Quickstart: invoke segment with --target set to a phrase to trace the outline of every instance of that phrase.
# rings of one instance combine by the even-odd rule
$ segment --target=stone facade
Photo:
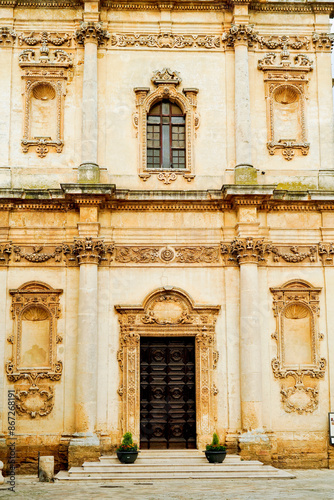
[[[334,409],[334,316],[332,302],[334,294],[334,152],[329,17],[334,11],[334,2],[259,2],[238,1],[126,2],[104,1],[14,2],[0,1],[0,67],[7,69],[0,72],[0,368],[0,460],[7,462],[11,437],[8,422],[8,391],[15,393],[17,466],[20,472],[36,471],[38,451],[55,457],[55,469],[84,462],[114,449],[128,429],[138,442],[140,425],[139,354],[140,336],[191,336],[195,338],[197,447],[201,449],[216,430],[232,452],[284,467],[333,467],[333,450],[328,439],[328,412]],[[148,166],[149,112],[163,100],[183,112],[184,164],[182,168]]]

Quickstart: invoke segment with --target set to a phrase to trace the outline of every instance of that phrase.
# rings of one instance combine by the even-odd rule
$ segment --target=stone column
[[[242,429],[243,433],[239,439],[241,450],[245,449],[244,457],[250,458],[255,455],[257,448],[269,447],[269,440],[262,429],[262,375],[261,352],[261,337],[259,317],[260,312],[259,307],[258,262],[262,257],[265,247],[262,240],[255,241],[251,238],[233,240],[231,247],[231,252],[238,262],[240,267],[240,387],[241,409]]]
[[[81,183],[98,183],[100,179],[100,173],[98,163],[98,109],[97,54],[98,46],[109,38],[109,34],[102,27],[102,23],[98,22],[83,22],[75,34],[77,42],[84,45],[84,67],[83,82],[82,105],[82,151],[81,164],[78,170],[78,181]]]
[[[223,37],[227,44],[234,47],[235,57],[235,133],[236,155],[235,182],[239,184],[257,184],[257,175],[256,171],[252,165],[251,124],[250,99],[248,57],[248,46],[251,41],[256,38],[256,35],[251,27],[246,24],[233,25],[227,34],[226,32]]]
[[[75,240],[73,245],[67,247],[64,251],[75,257],[80,267],[79,288],[78,321],[76,372],[75,415],[76,432],[71,440],[69,448],[69,466],[80,465],[86,460],[98,459],[99,453],[99,439],[96,433],[97,409],[97,388],[98,352],[97,340],[98,336],[97,292],[98,266],[105,251],[105,247],[102,241],[87,237],[83,239]]]

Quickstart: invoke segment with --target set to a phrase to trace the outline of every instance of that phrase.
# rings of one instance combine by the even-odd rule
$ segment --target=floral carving
[[[103,22],[81,22],[80,27],[74,34],[74,38],[78,44],[84,44],[87,42],[91,43],[95,43],[99,45],[103,45],[110,37],[110,35],[107,30],[103,29]]]
[[[111,46],[124,48],[129,47],[146,47],[151,49],[153,48],[162,49],[187,49],[191,48],[212,49],[219,49],[221,46],[221,42],[219,36],[213,35],[199,35],[177,34],[166,33],[158,34],[144,34],[131,33],[127,34],[111,34]]]
[[[219,247],[210,247],[200,246],[198,247],[175,247],[176,255],[175,261],[182,263],[210,263],[219,262]]]
[[[48,389],[38,387],[34,385],[26,389],[16,390],[15,395],[15,407],[17,412],[22,415],[26,414],[32,418],[36,418],[36,416],[42,417],[50,414],[54,406],[54,393],[53,388],[49,386]]]
[[[115,254],[115,261],[123,263],[132,263],[130,262],[139,263],[154,263],[159,261],[159,249],[150,247],[117,247]]]

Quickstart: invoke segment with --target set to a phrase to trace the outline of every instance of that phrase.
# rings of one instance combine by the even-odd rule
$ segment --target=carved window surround
[[[182,176],[189,182],[195,177],[194,168],[194,144],[195,134],[199,124],[199,117],[196,112],[197,104],[197,97],[198,89],[184,89],[181,93],[177,88],[181,83],[181,79],[178,73],[165,68],[161,71],[156,71],[153,76],[151,81],[155,88],[154,90],[147,88],[135,88],[137,110],[134,114],[133,119],[133,123],[137,130],[137,136],[139,140],[139,175],[144,182],[153,175],[165,184],[169,184],[177,179],[178,176]],[[185,134],[186,138],[186,169],[147,169],[147,115],[153,105],[163,99],[166,99],[177,104],[186,116]]]
[[[267,147],[270,155],[274,155],[277,152],[281,152],[284,158],[289,161],[293,159],[297,151],[300,151],[303,156],[308,154],[310,145],[307,141],[306,121],[305,110],[306,92],[308,81],[307,74],[313,70],[313,62],[304,54],[297,54],[291,55],[286,45],[281,52],[279,56],[280,60],[278,63],[278,54],[274,52],[267,53],[265,57],[258,61],[258,69],[264,71],[264,77],[266,92],[268,124],[268,138]],[[284,132],[278,131],[275,122],[275,114],[278,113],[278,105],[288,105],[295,103],[294,117],[296,121],[297,137],[284,137]]]
[[[286,386],[282,385],[281,390],[282,400],[285,411],[301,413],[314,411],[318,406],[318,390],[317,386],[307,387],[305,377],[316,379],[325,377],[326,360],[320,356],[320,342],[324,337],[319,331],[318,321],[319,315],[319,297],[321,289],[301,280],[292,280],[278,288],[270,288],[273,295],[273,308],[276,321],[276,331],[272,336],[277,345],[277,355],[272,361],[272,367],[275,378],[283,379],[294,378],[294,385]],[[286,317],[294,319],[309,317],[309,362],[297,363],[291,362],[291,353],[288,361],[289,355],[286,336],[289,332],[285,330]],[[290,326],[290,336],[296,335],[297,329],[292,330]]]
[[[6,363],[6,370],[8,381],[15,382],[21,380],[28,380],[35,388],[39,379],[48,379],[54,381],[60,380],[62,372],[62,362],[57,359],[56,345],[62,342],[62,337],[57,334],[57,320],[60,314],[59,299],[62,290],[53,288],[41,282],[30,282],[23,285],[17,289],[13,289],[9,291],[12,297],[12,305],[11,310],[14,323],[14,333],[8,337],[8,342],[12,343],[12,359]],[[48,342],[47,363],[40,367],[23,367],[24,363],[21,359],[22,351],[22,322],[26,314],[30,314],[35,319],[42,319],[37,316],[43,314],[43,319],[49,320],[48,333]]]
[[[147,336],[191,336],[195,336],[196,376],[196,413],[197,447],[202,446],[208,441],[215,427],[216,411],[216,406],[214,398],[218,391],[214,383],[213,371],[217,364],[218,354],[215,350],[215,323],[221,306],[195,306],[189,297],[182,291],[172,287],[165,287],[154,292],[147,297],[142,306],[114,306],[119,315],[120,331],[120,349],[117,355],[122,373],[121,384],[118,392],[122,400],[122,432],[131,431],[136,441],[140,439],[140,336]]]
[[[26,49],[21,52],[19,56],[19,64],[23,71],[22,78],[24,86],[23,94],[24,96],[24,129],[23,138],[21,142],[23,152],[26,153],[31,149],[35,150],[37,154],[40,158],[44,158],[51,148],[58,153],[62,152],[64,144],[64,134],[63,130],[64,114],[64,99],[66,92],[66,83],[68,76],[68,70],[73,64],[69,55],[64,51],[60,49],[54,49],[50,58],[50,50],[44,42],[39,51],[40,56],[38,60],[35,59],[35,49]],[[48,119],[54,130],[50,136],[40,137],[36,137],[32,130],[33,123],[32,110],[32,101],[35,99],[44,102],[55,102],[54,110],[49,114]]]

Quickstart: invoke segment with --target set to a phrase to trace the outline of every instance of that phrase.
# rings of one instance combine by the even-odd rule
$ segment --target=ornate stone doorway
[[[140,448],[144,449],[187,448],[196,448],[196,402],[195,379],[195,337],[141,337],[140,342]]]
[[[118,359],[122,373],[120,387],[118,392],[122,401],[122,432],[131,431],[137,443],[140,439],[140,337],[183,338],[195,338],[195,371],[196,421],[197,447],[201,447],[210,439],[215,428],[216,416],[216,407],[215,396],[218,392],[214,379],[214,370],[219,356],[215,348],[215,323],[221,306],[195,306],[189,296],[181,290],[171,287],[167,287],[155,291],[146,298],[141,306],[114,306],[119,315],[120,329],[120,349],[118,353]]]

